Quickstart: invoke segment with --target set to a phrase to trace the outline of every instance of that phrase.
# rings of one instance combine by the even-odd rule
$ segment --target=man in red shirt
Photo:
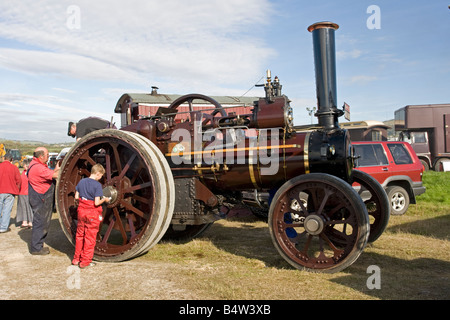
[[[28,172],[29,190],[29,199],[33,212],[33,225],[30,248],[30,252],[34,255],[42,255],[50,253],[48,247],[43,246],[48,230],[52,214],[54,194],[54,190],[55,186],[52,180],[58,178],[59,168],[59,162],[54,170],[48,169],[47,162],[49,157],[49,153],[47,149],[43,147],[39,147],[35,150],[33,159],[29,166]]]
[[[11,163],[12,159],[11,155],[6,155],[4,161],[0,163],[0,233],[5,233],[10,231],[9,225],[10,221],[10,216],[14,202],[15,197],[19,192],[21,185],[21,181],[20,172],[18,168]]]

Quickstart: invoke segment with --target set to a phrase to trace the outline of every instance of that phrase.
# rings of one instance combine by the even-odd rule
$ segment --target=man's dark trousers
[[[29,183],[29,200],[34,214],[33,218],[32,237],[31,236],[30,252],[38,252],[42,250],[44,242],[47,236],[50,223],[52,215],[53,208],[54,194],[54,185],[53,183],[45,194],[40,194],[35,191]]]

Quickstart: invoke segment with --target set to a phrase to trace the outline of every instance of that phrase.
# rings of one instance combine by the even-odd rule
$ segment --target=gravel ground
[[[16,210],[15,205],[11,216],[11,231],[0,235],[0,299],[11,300],[23,299],[42,300],[67,299],[71,300],[84,299],[163,299],[167,300],[190,299],[196,299],[191,293],[179,288],[173,279],[176,272],[175,268],[169,264],[161,263],[150,263],[139,258],[119,263],[98,263],[93,267],[82,270],[75,266],[71,266],[71,259],[75,249],[65,236],[59,224],[57,213],[53,215],[46,244],[50,249],[50,254],[43,256],[34,256],[29,253],[29,244],[31,236],[31,229],[22,229],[16,225]]]

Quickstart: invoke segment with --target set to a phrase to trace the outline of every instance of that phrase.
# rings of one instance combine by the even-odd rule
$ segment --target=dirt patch
[[[166,263],[150,263],[137,258],[129,261],[118,263],[98,263],[94,267],[82,270],[75,266],[71,266],[71,261],[74,251],[72,244],[68,241],[59,224],[57,213],[53,215],[46,244],[50,249],[50,254],[43,256],[34,256],[29,253],[29,244],[31,236],[31,229],[22,229],[16,226],[16,205],[11,215],[11,231],[0,235],[0,299],[68,299],[72,300],[81,299],[195,299],[195,296],[179,287],[173,279],[176,272],[176,267]]]

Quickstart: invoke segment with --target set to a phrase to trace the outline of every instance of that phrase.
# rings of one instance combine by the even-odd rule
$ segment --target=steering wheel
[[[209,114],[203,113],[202,114],[205,119],[202,123],[203,127],[209,121],[211,121],[211,125],[213,125],[213,119],[216,114],[219,113],[224,117],[228,116],[221,104],[212,98],[204,95],[198,94],[188,94],[178,98],[170,104],[171,105],[167,108],[176,110],[181,104],[185,103],[189,103],[189,110],[193,113],[193,100],[200,99],[209,102],[215,106],[215,110]]]

